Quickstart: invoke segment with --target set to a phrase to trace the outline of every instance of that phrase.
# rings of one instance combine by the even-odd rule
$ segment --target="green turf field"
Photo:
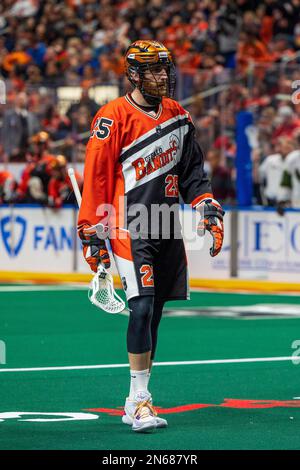
[[[161,325],[156,362],[150,384],[154,402],[162,416],[168,419],[169,427],[146,435],[136,434],[121,422],[122,409],[129,385],[125,335],[128,318],[125,314],[113,316],[102,312],[89,304],[84,289],[38,286],[15,286],[17,290],[13,291],[11,286],[1,285],[0,290],[0,339],[2,346],[2,360],[6,364],[0,364],[1,401],[0,410],[0,449],[170,449],[174,450],[197,449],[300,449],[300,366],[289,359],[295,351],[291,345],[298,339],[300,348],[300,296],[193,292],[191,302],[168,303]],[[252,361],[232,361],[252,358]]]

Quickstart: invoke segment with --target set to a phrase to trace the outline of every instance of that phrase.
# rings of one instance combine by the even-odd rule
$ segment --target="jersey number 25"
[[[96,136],[98,139],[103,140],[107,138],[110,134],[110,128],[112,125],[114,121],[110,119],[103,117],[99,118],[97,118],[92,132],[91,137],[92,138]]]

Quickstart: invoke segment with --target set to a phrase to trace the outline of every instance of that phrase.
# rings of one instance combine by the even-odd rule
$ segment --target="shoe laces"
[[[137,404],[134,414],[134,418],[140,418],[142,419],[148,417],[149,415],[156,416],[157,416],[157,413],[155,409],[148,400],[144,400],[146,401],[142,401]]]

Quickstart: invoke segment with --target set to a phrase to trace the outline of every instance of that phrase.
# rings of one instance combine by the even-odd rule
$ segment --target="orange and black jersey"
[[[203,198],[211,195],[211,187],[203,168],[203,153],[194,138],[194,126],[188,112],[175,101],[164,97],[157,110],[148,112],[136,105],[129,94],[111,102],[101,108],[94,118],[91,127],[91,135],[87,146],[84,176],[84,184],[82,202],[79,214],[79,227],[83,224],[94,225],[100,222],[125,229],[134,217],[134,205],[141,204],[150,211],[154,204],[171,206],[179,201],[179,192],[185,202],[194,206]],[[111,204],[113,211],[108,222],[107,213]]]

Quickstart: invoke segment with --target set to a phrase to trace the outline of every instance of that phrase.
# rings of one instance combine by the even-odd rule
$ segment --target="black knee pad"
[[[153,314],[151,322],[151,337],[152,341],[151,356],[151,360],[153,360],[154,359],[157,345],[158,334],[158,330],[161,318],[164,305],[164,301],[155,301],[154,303],[153,310]]]
[[[140,296],[130,299],[128,302],[129,310],[130,314],[127,335],[127,351],[134,354],[138,354],[150,351],[152,346],[151,335],[151,323],[153,312],[154,296]]]

